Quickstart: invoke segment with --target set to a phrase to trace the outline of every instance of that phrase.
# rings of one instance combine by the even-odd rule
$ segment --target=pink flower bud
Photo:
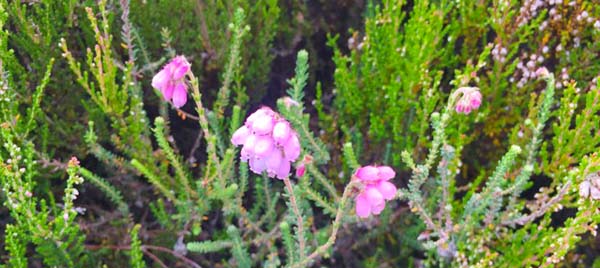
[[[79,166],[80,163],[78,159],[76,158],[78,157],[72,156],[68,163],[68,166]]]
[[[296,168],[296,171],[295,176],[299,178],[304,176],[306,168],[304,163],[299,164]]]

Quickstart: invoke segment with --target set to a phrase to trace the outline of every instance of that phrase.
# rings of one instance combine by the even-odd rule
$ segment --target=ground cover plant
[[[600,267],[597,235],[600,193],[600,8],[591,0],[380,1],[188,0],[70,0],[0,1],[0,267]]]

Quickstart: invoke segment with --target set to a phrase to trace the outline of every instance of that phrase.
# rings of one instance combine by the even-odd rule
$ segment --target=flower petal
[[[251,135],[249,129],[244,125],[237,130],[236,130],[232,136],[231,141],[235,146],[244,144],[247,138]]]
[[[383,196],[378,190],[376,187],[369,186],[368,185],[364,191],[368,200],[372,207],[380,206],[383,203],[385,203]]]
[[[178,56],[172,60],[169,64],[171,65],[172,75],[172,79],[177,80],[181,80],[190,69],[191,65],[186,59],[184,56]]]
[[[170,76],[169,72],[165,69],[163,69],[154,76],[152,80],[152,87],[153,87],[159,90],[163,90],[166,86],[170,80]]]
[[[255,119],[252,124],[251,128],[254,133],[258,135],[265,135],[271,133],[273,129],[274,124],[273,119],[273,117],[269,115],[264,115]]]
[[[242,159],[246,158],[247,159],[254,156],[255,153],[254,150],[257,138],[255,135],[249,135],[246,139],[241,152],[242,154]]]
[[[266,167],[268,174],[269,172],[269,177],[274,177],[278,174],[281,163],[284,161],[280,151],[275,149],[269,155],[265,157],[266,163]]]
[[[590,189],[590,194],[592,199],[596,200],[600,199],[600,190],[597,188],[592,186]]]
[[[284,158],[289,161],[294,161],[299,157],[301,149],[300,144],[300,143],[296,134],[292,133],[289,138],[285,145],[283,146],[284,152]]]
[[[356,171],[355,176],[357,177],[361,180],[366,182],[379,180],[378,172],[379,174],[379,169],[373,166],[366,166],[360,168]]]
[[[394,184],[391,183],[387,181],[380,181],[376,186],[377,189],[381,194],[385,200],[391,200],[396,196],[397,190],[397,189]]]
[[[367,218],[371,213],[371,206],[365,194],[361,192],[355,199],[356,204],[356,208],[355,208],[357,216],[361,217],[362,218]]]
[[[385,206],[385,202],[380,203],[376,204],[371,207],[372,213],[374,215],[378,215],[384,210]]]
[[[478,91],[474,91],[471,96],[470,103],[470,104],[473,109],[477,109],[481,104],[482,100],[482,96],[480,92]]]
[[[280,152],[274,146],[272,138],[267,136],[258,136],[254,147],[254,151],[257,156],[263,157],[267,157],[272,154],[280,154]]]
[[[377,166],[378,172],[378,178],[382,180],[389,180],[395,177],[396,173],[395,172],[391,167],[387,166],[379,166],[378,168]]]
[[[266,160],[263,158],[251,157],[249,162],[250,168],[251,170],[257,174],[262,174],[262,172],[266,170],[267,166],[266,164]]]
[[[187,101],[187,92],[185,83],[181,82],[180,83],[176,83],[175,88],[173,93],[173,97],[172,102],[173,100],[173,105],[178,108],[182,107]]]
[[[267,107],[262,107],[264,108],[261,108],[256,111],[248,116],[245,122],[245,125],[249,127],[251,127],[256,119],[265,116],[270,116],[270,114],[272,111],[271,109]]]
[[[589,196],[590,192],[590,183],[588,180],[584,180],[579,186],[579,193],[582,197],[586,198]]]
[[[279,168],[277,171],[277,177],[282,180],[289,176],[290,174],[291,166],[290,162],[284,159],[281,161]]]
[[[160,90],[163,97],[165,101],[169,101],[172,99],[173,93],[175,89],[175,85],[173,83],[169,82]]]
[[[286,143],[290,135],[290,127],[288,123],[284,121],[278,121],[273,128],[273,138],[276,143],[281,145]]]

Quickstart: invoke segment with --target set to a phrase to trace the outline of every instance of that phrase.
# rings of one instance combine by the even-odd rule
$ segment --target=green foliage
[[[354,265],[369,267],[546,267],[593,264],[595,255],[587,253],[600,220],[597,211],[600,133],[600,93],[599,89],[600,9],[590,1],[551,4],[546,1],[367,1],[364,8],[341,0],[295,2],[272,0],[78,1],[74,0],[0,1],[0,161],[2,257],[8,267],[180,267],[297,267]],[[243,123],[247,108],[276,103],[280,116],[288,120],[301,141],[301,155],[292,166],[299,172],[281,181],[251,172],[229,139]],[[383,213],[364,219],[354,215],[354,200],[369,184],[356,178],[356,169],[367,164],[392,166],[398,175],[390,181],[399,188],[394,200],[387,200]],[[182,79],[191,98],[184,107],[172,107],[151,84],[153,76],[175,55],[185,55],[193,67]],[[483,95],[481,106],[467,115],[454,112],[464,87],[475,88]],[[298,49],[294,70],[290,59]],[[355,23],[360,15],[365,25]],[[333,49],[333,60],[325,57]]]
[[[272,43],[281,27],[281,19],[282,13],[280,0],[226,1],[192,1],[186,0],[166,1],[144,1],[136,0],[131,3],[131,19],[140,38],[145,44],[144,52],[148,53],[150,58],[161,58],[166,44],[161,38],[161,29],[167,29],[173,33],[169,46],[174,45],[175,50],[186,55],[198,55],[193,66],[201,74],[201,80],[212,79],[219,71],[223,71],[223,85],[231,86],[236,94],[236,104],[241,105],[245,104],[249,96],[254,103],[266,94],[264,87],[267,81],[271,63],[275,56],[272,52]],[[239,64],[231,65],[231,56],[236,49],[231,45],[238,36],[239,29],[248,32],[239,59]],[[202,85],[202,92],[210,97],[217,97],[222,93],[212,94],[215,90],[209,86]],[[247,26],[236,28],[229,25],[236,25],[237,19],[244,19]],[[229,65],[240,69],[237,73],[228,71]],[[238,8],[243,8],[245,19],[240,16]],[[180,19],[174,20],[174,14]]]
[[[141,247],[141,242],[139,238],[138,239],[138,234],[141,227],[139,224],[133,227],[131,231],[131,238],[130,261],[130,267],[135,268],[143,268],[147,266],[143,260],[143,255]]]
[[[452,5],[446,1],[437,2],[425,1],[416,2],[411,8],[410,17],[406,12],[406,3],[402,1],[384,1],[383,6],[375,8],[376,15],[366,19],[364,37],[360,38],[357,32],[349,44],[351,51],[346,57],[336,45],[337,37],[331,38],[329,43],[334,49],[336,93],[335,107],[341,119],[340,125],[349,128],[353,132],[368,130],[369,136],[374,138],[373,142],[380,142],[386,139],[393,141],[393,148],[397,150],[403,148],[414,148],[417,144],[417,138],[425,133],[418,128],[419,123],[427,120],[442,92],[435,89],[441,78],[442,71],[452,63],[452,59],[441,60],[446,53],[451,53],[454,41],[447,42],[443,40],[449,28],[444,22],[444,17],[448,15]],[[378,144],[374,143],[372,148],[377,148]]]
[[[224,241],[211,241],[193,242],[189,242],[187,245],[187,249],[193,252],[202,253],[206,253],[215,252],[228,248],[232,247],[233,245],[232,241],[226,240]]]
[[[310,153],[313,157],[315,162],[321,164],[327,162],[330,157],[325,145],[311,132],[308,126],[310,119],[309,115],[303,113],[304,109],[303,101],[304,93],[302,92],[307,82],[308,76],[308,53],[302,49],[298,54],[296,62],[296,74],[294,78],[287,80],[291,87],[287,92],[290,96],[289,99],[283,98],[278,101],[278,107],[281,113],[292,125],[297,132],[298,132],[302,148],[310,148]]]
[[[238,230],[234,226],[230,226],[226,229],[228,234],[232,240],[233,245],[231,250],[233,255],[237,262],[237,267],[250,268],[252,264],[250,257],[247,251],[243,245],[242,246],[242,241]]]
[[[122,195],[119,190],[114,187],[108,182],[104,179],[96,175],[87,169],[80,167],[79,171],[83,177],[85,177],[89,182],[93,184],[106,194],[109,199],[116,205],[119,211],[125,215],[129,214],[129,209],[127,205],[123,199]]]

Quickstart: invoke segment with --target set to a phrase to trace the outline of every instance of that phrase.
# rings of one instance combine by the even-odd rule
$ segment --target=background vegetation
[[[0,0],[0,199],[0,263],[7,267],[420,267],[515,267],[546,266],[579,267],[600,266],[596,237],[600,183],[600,92],[597,84],[600,71],[600,7],[587,0],[376,1],[190,0],[65,0],[16,1]],[[262,104],[278,110],[300,135],[306,174],[286,187],[283,182],[249,172],[229,137]],[[359,220],[354,213],[352,174],[358,166],[373,163],[392,166],[398,175],[392,181],[400,190],[381,215]],[[192,66],[188,103],[178,110],[150,85],[152,78],[174,55],[185,55]],[[482,107],[468,115],[453,113],[455,89],[466,86],[478,87],[483,97]]]

